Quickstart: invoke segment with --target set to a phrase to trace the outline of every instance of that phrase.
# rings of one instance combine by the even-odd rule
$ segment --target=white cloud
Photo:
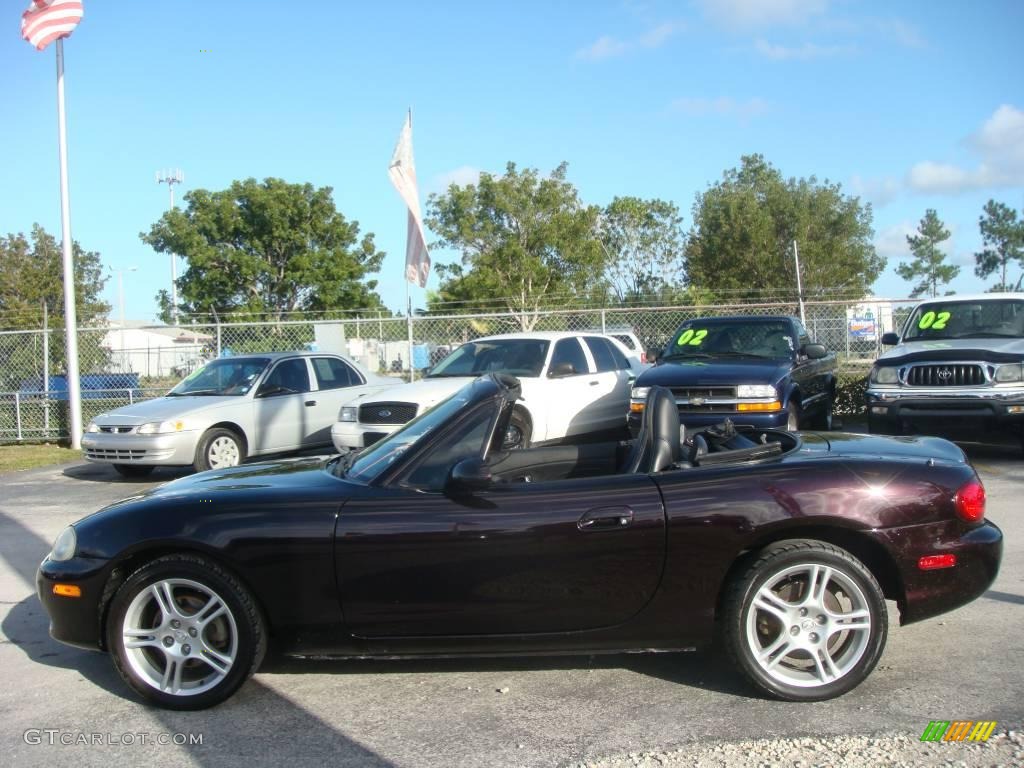
[[[653,27],[635,39],[623,40],[609,36],[601,36],[591,44],[578,50],[575,55],[578,59],[595,61],[620,56],[639,48],[648,49],[654,49],[663,45],[670,39],[686,27],[682,22],[668,21]]]
[[[777,60],[804,60],[852,54],[857,50],[855,46],[846,45],[821,46],[814,43],[807,42],[795,47],[773,44],[759,38],[755,44],[756,51],[766,58]]]
[[[850,180],[851,190],[854,194],[867,200],[877,207],[883,207],[896,198],[901,190],[901,184],[896,178],[886,177],[876,179],[864,178],[856,174]]]
[[[464,186],[478,183],[481,171],[475,167],[464,165],[440,174],[432,178],[431,189],[439,191],[447,190],[450,185],[454,184],[460,186]]]
[[[1024,186],[1024,112],[1011,105],[1001,105],[985,122],[978,131],[968,138],[967,144],[978,157],[979,162],[971,167],[932,161],[922,161],[913,166],[907,174],[907,184],[916,191],[928,193],[955,194],[972,189]]]
[[[910,253],[906,237],[916,232],[916,226],[908,221],[903,221],[879,231],[874,242],[877,253],[891,263],[898,260],[908,258]]]
[[[765,114],[769,109],[769,103],[763,99],[757,97],[742,101],[737,101],[729,97],[720,97],[712,99],[684,97],[674,100],[670,106],[674,110],[689,115],[698,117],[711,116],[721,116],[734,117],[744,121]]]
[[[829,0],[697,0],[706,17],[722,26],[745,28],[779,25],[795,25],[805,23],[815,17],[823,15],[827,10]]]

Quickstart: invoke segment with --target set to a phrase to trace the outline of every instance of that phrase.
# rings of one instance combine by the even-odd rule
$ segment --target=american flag
[[[32,0],[28,9],[23,13],[21,25],[21,36],[40,51],[56,39],[69,36],[83,18],[83,5],[81,0]]]

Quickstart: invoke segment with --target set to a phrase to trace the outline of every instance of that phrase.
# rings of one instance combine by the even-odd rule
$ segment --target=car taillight
[[[975,480],[967,483],[958,490],[955,499],[955,506],[958,516],[966,522],[978,522],[983,519],[985,511],[986,496],[984,488],[980,482]]]
[[[643,365],[647,363],[647,355],[645,351],[641,351],[640,354],[640,361]]]

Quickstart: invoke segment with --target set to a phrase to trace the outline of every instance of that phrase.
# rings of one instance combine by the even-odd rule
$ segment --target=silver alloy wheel
[[[218,469],[237,466],[240,462],[241,453],[237,441],[233,438],[226,435],[221,435],[211,442],[207,449],[207,461],[211,469]]]
[[[867,599],[855,581],[844,570],[817,563],[805,563],[785,568],[772,575],[755,594],[745,618],[746,640],[752,657],[765,673],[778,682],[804,688],[818,687],[835,682],[849,673],[865,654],[871,637],[872,621]]]
[[[238,652],[238,631],[234,616],[227,604],[219,595],[199,582],[186,579],[165,579],[151,584],[136,595],[126,611],[121,630],[126,660],[138,677],[156,690],[176,696],[191,696],[210,690],[224,679],[232,669]]]

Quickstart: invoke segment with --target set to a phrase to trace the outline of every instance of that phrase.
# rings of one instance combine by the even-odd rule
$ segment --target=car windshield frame
[[[701,318],[686,321],[680,325],[672,335],[661,356],[661,360],[701,360],[716,357],[753,358],[768,360],[792,359],[797,345],[797,339],[793,337],[793,330],[789,322],[782,318],[772,317],[768,318],[737,319]],[[719,331],[724,328],[734,331],[741,328],[753,328],[777,324],[783,332],[783,337],[789,340],[790,349],[783,352],[766,350],[758,352],[753,349],[722,349],[712,345],[705,346],[702,341],[710,332]]]
[[[425,378],[466,377],[476,377],[490,373],[500,373],[523,378],[539,378],[543,372],[551,347],[551,341],[547,339],[526,337],[527,338],[479,339],[467,342],[461,345],[436,365]],[[521,361],[530,364],[517,367],[493,367],[496,362],[506,362],[509,354],[520,354],[525,351],[532,359]],[[463,362],[468,355],[473,360],[469,371],[449,370]],[[496,351],[504,348],[504,356],[502,360],[488,359],[495,356]],[[534,350],[527,349],[529,345],[537,345],[538,349]]]
[[[205,396],[225,396],[240,397],[250,393],[271,364],[270,357],[227,357],[214,360],[199,368],[187,376],[166,394],[170,397]],[[223,369],[234,369],[225,381]]]
[[[388,435],[372,445],[339,458],[333,468],[334,474],[346,480],[364,485],[372,485],[393,469],[397,468],[402,460],[416,454],[416,448],[427,443],[439,432],[459,418],[460,414],[474,409],[488,398],[500,402],[508,393],[499,389],[481,394],[481,384],[485,384],[490,377],[481,377],[474,380],[411,420],[400,429]],[[492,422],[500,413],[500,407],[495,407]]]
[[[917,306],[906,321],[902,342],[919,342],[964,339],[991,338],[1024,338],[1024,298],[996,298],[979,300],[959,299],[952,297],[949,301],[931,302]],[[974,313],[990,312],[992,319],[982,324],[977,323],[978,317],[971,317]],[[967,313],[956,311],[964,307],[977,309]],[[1006,312],[1013,305],[1017,306],[1016,312]]]

